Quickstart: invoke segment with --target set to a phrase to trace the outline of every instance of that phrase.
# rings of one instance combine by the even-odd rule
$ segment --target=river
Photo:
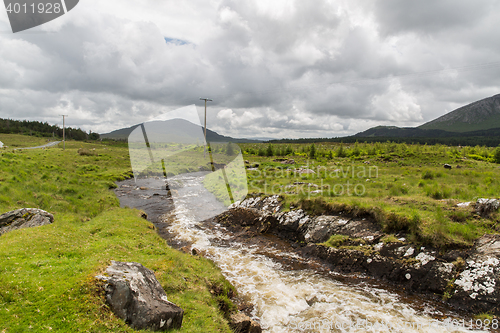
[[[419,297],[405,295],[402,291],[378,281],[364,277],[349,276],[335,273],[320,263],[302,256],[289,244],[272,236],[263,235],[250,238],[242,234],[235,234],[209,219],[227,209],[202,186],[203,172],[173,178],[184,185],[172,191],[173,201],[164,188],[162,180],[154,179],[141,180],[136,184],[133,179],[117,183],[118,187],[115,191],[122,205],[141,209],[148,213],[148,217],[156,226],[160,235],[176,248],[191,248],[214,261],[220,268],[225,276],[236,288],[240,297],[253,305],[248,311],[249,315],[261,324],[264,332],[466,332],[471,320],[439,303]]]

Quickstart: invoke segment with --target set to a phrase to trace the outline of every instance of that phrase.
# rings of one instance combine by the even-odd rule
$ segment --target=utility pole
[[[67,115],[62,115],[63,119],[63,150],[65,150],[65,117],[69,116]]]
[[[207,141],[206,136],[207,128],[206,124],[207,114],[207,101],[213,101],[213,100],[206,98],[200,98],[200,100],[204,100],[205,102],[205,110],[204,127],[204,137],[205,141],[204,154],[204,159],[206,156],[206,147]]]

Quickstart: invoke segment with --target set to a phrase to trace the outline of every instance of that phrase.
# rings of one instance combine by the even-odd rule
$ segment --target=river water
[[[144,180],[136,185],[132,179],[118,183],[119,187],[116,191],[122,205],[144,209],[155,224],[161,236],[167,239],[172,246],[196,249],[200,253],[214,261],[220,268],[225,276],[236,288],[240,297],[253,305],[248,315],[260,323],[264,332],[466,332],[471,323],[469,318],[465,318],[438,303],[412,296],[406,296],[398,290],[369,279],[346,276],[334,273],[320,263],[301,256],[288,243],[271,236],[259,236],[250,238],[244,234],[234,234],[221,225],[206,219],[226,210],[202,185],[204,174],[199,173],[188,176],[176,177],[184,186],[172,191],[173,200],[162,187],[162,180]]]

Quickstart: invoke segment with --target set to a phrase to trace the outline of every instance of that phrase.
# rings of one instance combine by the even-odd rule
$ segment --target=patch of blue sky
[[[164,37],[166,43],[169,43],[177,45],[183,45],[190,44],[190,42],[184,40],[173,38]]]

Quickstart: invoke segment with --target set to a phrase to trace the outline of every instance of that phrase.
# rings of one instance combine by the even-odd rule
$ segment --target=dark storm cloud
[[[474,69],[470,65],[500,61],[499,31],[496,27],[500,17],[500,4],[494,1],[462,2],[451,1],[417,2],[382,0],[374,2],[356,1],[238,1],[198,2],[194,4],[145,2],[141,7],[137,1],[120,1],[117,12],[108,11],[116,2],[98,2],[90,0],[47,28],[53,33],[0,34],[0,116],[47,120],[58,119],[58,115],[71,113],[74,123],[101,132],[132,125],[178,107],[200,102],[198,97],[208,97],[214,100],[209,106],[209,125],[224,134],[250,137],[271,135],[282,136],[334,136],[351,134],[379,124],[409,126],[418,125],[462,105],[497,93],[500,85],[499,64]],[[6,25],[0,16],[0,25]]]

